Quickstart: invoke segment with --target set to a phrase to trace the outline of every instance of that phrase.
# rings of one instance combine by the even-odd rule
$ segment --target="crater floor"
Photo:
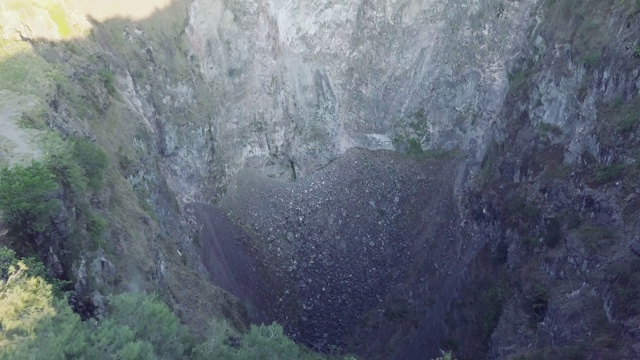
[[[458,186],[465,178],[465,159],[451,155],[435,159],[414,159],[394,152],[352,149],[313,175],[292,183],[279,182],[251,170],[241,171],[232,182],[227,195],[218,206],[190,204],[199,222],[200,238],[206,265],[213,281],[246,302],[254,321],[275,320],[283,324],[290,335],[315,349],[328,350],[336,348],[355,352],[368,358],[381,357],[411,358],[437,355],[438,332],[450,297],[455,296],[468,263],[477,249],[473,244],[458,209]]]

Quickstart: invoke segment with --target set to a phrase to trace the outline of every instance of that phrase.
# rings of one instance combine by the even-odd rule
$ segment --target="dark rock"
[[[638,256],[640,256],[640,238],[638,237],[636,237],[630,245],[630,248],[633,253]]]

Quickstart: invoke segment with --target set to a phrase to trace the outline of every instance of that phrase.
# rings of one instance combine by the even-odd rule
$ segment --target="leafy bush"
[[[602,167],[596,174],[596,180],[598,184],[604,184],[611,181],[618,179],[621,175],[625,167],[624,164],[613,164],[611,165]]]
[[[580,236],[584,242],[587,248],[592,251],[597,251],[603,243],[609,241],[609,242],[616,239],[616,235],[612,228],[607,226],[595,226],[585,225],[578,228],[577,232]]]
[[[439,357],[433,360],[454,360],[453,356],[451,352],[442,352],[442,356]]]
[[[11,234],[15,236],[24,237],[44,231],[49,225],[52,219],[60,210],[61,203],[56,197],[58,187],[50,170],[40,163],[34,162],[27,166],[17,165],[10,169],[6,168],[0,171],[0,209],[3,219]]]
[[[184,354],[187,341],[187,331],[170,309],[155,296],[139,293],[114,296],[109,298],[109,321],[131,329],[136,339],[151,344],[155,353],[161,358],[172,359],[178,358]]]
[[[193,358],[198,360],[219,359],[223,360],[230,359],[248,360],[293,359],[322,359],[322,357],[295,343],[284,335],[282,327],[275,323],[268,326],[264,325],[258,326],[252,325],[249,332],[243,336],[235,332],[224,322],[214,322],[212,326],[212,334],[208,340],[194,348]]]
[[[76,345],[76,341],[81,338],[82,333],[75,331],[80,324],[79,317],[73,313],[65,301],[54,298],[52,287],[41,277],[31,275],[32,270],[23,262],[19,262],[15,265],[10,265],[7,278],[0,279],[0,323],[3,331],[0,331],[0,359],[27,359],[62,358],[57,354],[75,354],[70,350]]]
[[[63,290],[69,283],[69,281],[61,280],[53,278],[48,274],[43,264],[37,259],[32,257],[24,258],[19,258],[17,254],[12,250],[3,246],[0,246],[0,280],[5,280],[8,278],[11,267],[17,267],[21,262],[26,268],[26,274],[31,277],[40,277],[46,280],[50,284],[52,285],[52,290],[54,295],[61,298],[64,293]]]
[[[78,164],[84,171],[84,176],[86,177],[88,186],[94,190],[98,190],[102,186],[104,170],[105,170],[108,163],[106,154],[94,144],[85,139],[77,139],[72,142],[72,153],[74,158]]]
[[[14,251],[8,248],[0,246],[0,280],[6,280],[9,274],[9,270],[11,266],[14,266],[17,260],[16,255]]]
[[[99,75],[102,80],[104,85],[107,90],[108,94],[112,96],[116,96],[117,95],[117,91],[114,84],[114,76],[113,72],[107,69],[104,69],[99,72]]]
[[[91,235],[93,240],[97,242],[101,241],[103,233],[107,226],[107,221],[101,216],[92,211],[91,210],[88,214],[86,222],[86,229]]]
[[[65,192],[71,199],[76,200],[83,198],[86,193],[88,185],[88,181],[83,168],[78,162],[75,157],[73,146],[66,142],[56,136],[51,136],[46,141],[47,143],[48,153],[44,163],[54,176],[55,181],[63,187]]]
[[[482,294],[481,303],[484,310],[480,324],[480,328],[483,338],[489,339],[493,331],[498,324],[501,314],[502,316],[503,306],[507,298],[507,294],[504,285],[500,284],[493,286]]]
[[[96,191],[101,188],[103,181],[103,175],[108,163],[107,156],[98,146],[84,138],[73,138],[66,142],[56,136],[49,136],[46,141],[46,146],[48,149],[48,155],[45,160],[46,165],[54,175],[56,181],[66,188],[64,189],[75,197],[81,197],[85,195],[88,189]]]
[[[593,67],[599,62],[602,56],[602,54],[598,51],[594,51],[587,54],[582,58],[582,62],[585,67],[589,67],[587,68]]]
[[[635,128],[640,122],[640,113],[636,112],[632,112],[627,114],[618,122],[618,128],[620,132],[625,133],[629,132]]]

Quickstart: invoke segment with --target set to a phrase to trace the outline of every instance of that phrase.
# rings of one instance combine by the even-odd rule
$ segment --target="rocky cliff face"
[[[371,149],[404,149],[460,148],[482,155],[487,139],[487,132],[501,110],[508,85],[506,70],[511,58],[523,41],[534,2],[510,2],[362,1],[296,3],[283,1],[196,1],[191,5],[186,32],[190,48],[198,60],[204,80],[214,88],[210,99],[217,108],[215,118],[220,151],[228,152],[232,169],[247,163],[264,168],[269,174],[286,179],[311,173],[351,147],[357,146]]]
[[[638,165],[639,113],[639,9],[635,2],[548,1],[390,1],[178,0],[143,19],[111,18],[100,23],[69,15],[66,27],[46,9],[35,12],[53,21],[38,22],[15,6],[3,7],[2,38],[21,47],[3,57],[1,66],[16,66],[9,58],[31,65],[26,87],[3,85],[0,118],[9,145],[0,149],[7,164],[43,153],[31,140],[46,130],[90,138],[105,149],[111,159],[110,188],[95,201],[112,223],[113,249],[86,256],[115,261],[109,267],[110,287],[162,289],[185,320],[204,327],[200,311],[245,319],[235,302],[203,284],[210,279],[251,306],[248,313],[256,320],[277,319],[298,339],[323,350],[335,345],[371,358],[436,356],[439,348],[452,348],[460,358],[633,358],[639,355],[639,244],[640,172]],[[57,3],[70,14],[76,2]],[[17,126],[21,117],[36,130]]]

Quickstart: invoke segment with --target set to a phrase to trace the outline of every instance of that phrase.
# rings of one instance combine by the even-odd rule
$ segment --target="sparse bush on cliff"
[[[451,352],[442,352],[442,356],[439,357],[433,360],[454,360],[453,356]]]
[[[50,225],[52,218],[59,212],[60,202],[56,197],[56,192],[59,188],[58,184],[54,181],[54,177],[50,170],[41,163],[34,162],[26,166],[17,165],[9,169],[0,170],[0,210],[2,214],[2,219],[12,235],[22,238],[28,237],[43,231]]]
[[[102,186],[104,170],[105,170],[108,163],[106,154],[98,147],[93,143],[85,139],[80,138],[73,141],[72,144],[72,153],[75,160],[84,171],[84,175],[87,180],[87,184],[93,191],[97,190]]]

